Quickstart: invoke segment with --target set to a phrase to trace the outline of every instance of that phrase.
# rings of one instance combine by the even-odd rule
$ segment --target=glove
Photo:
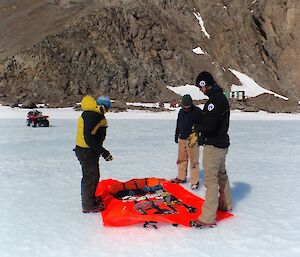
[[[199,134],[195,131],[193,129],[193,132],[189,135],[188,140],[188,147],[192,147],[197,143],[198,143]]]
[[[175,136],[175,143],[178,143],[178,136]]]
[[[107,161],[112,161],[113,160],[113,156],[111,155],[109,151],[106,150],[101,154],[103,158]]]

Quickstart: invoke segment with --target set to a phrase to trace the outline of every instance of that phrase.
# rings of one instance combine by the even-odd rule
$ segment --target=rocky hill
[[[193,83],[199,71],[207,70],[213,73],[220,84],[227,90],[232,83],[239,84],[238,80],[227,68],[231,68],[246,73],[262,86],[288,97],[294,102],[300,98],[299,72],[300,36],[300,26],[296,19],[300,13],[300,1],[243,0],[189,0],[185,1],[167,0],[138,1],[132,0],[27,0],[3,0],[0,4],[0,100],[4,102],[32,100],[36,102],[46,102],[56,106],[72,105],[75,101],[79,101],[84,94],[100,95],[105,94],[115,99],[130,101],[162,101],[179,97],[167,89],[167,85],[176,86]],[[199,46],[205,51],[205,55],[197,55],[191,50]],[[199,23],[199,16],[204,20],[205,33]]]

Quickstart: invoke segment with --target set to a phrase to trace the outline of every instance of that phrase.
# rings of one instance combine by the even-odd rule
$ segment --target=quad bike
[[[34,127],[38,127],[36,126],[45,127],[49,127],[49,119],[48,121],[49,116],[42,115],[42,112],[36,111],[29,111],[27,115],[27,119],[26,122],[27,126],[33,125],[31,126]]]

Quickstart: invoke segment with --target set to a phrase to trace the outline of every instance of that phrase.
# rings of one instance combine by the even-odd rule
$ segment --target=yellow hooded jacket
[[[94,152],[101,154],[104,149],[102,145],[106,135],[107,121],[104,115],[106,110],[101,106],[97,105],[96,100],[91,96],[85,96],[81,102],[81,106],[83,111],[82,115],[78,119],[77,127],[76,146],[87,149],[91,149]]]

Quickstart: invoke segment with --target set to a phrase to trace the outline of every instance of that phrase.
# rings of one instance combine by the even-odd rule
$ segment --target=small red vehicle
[[[45,127],[49,127],[49,119],[48,121],[49,116],[46,116],[42,114],[42,112],[36,110],[34,111],[29,111],[27,115],[27,120],[26,122],[27,126],[33,125],[31,126],[34,127],[38,127],[36,126]]]

